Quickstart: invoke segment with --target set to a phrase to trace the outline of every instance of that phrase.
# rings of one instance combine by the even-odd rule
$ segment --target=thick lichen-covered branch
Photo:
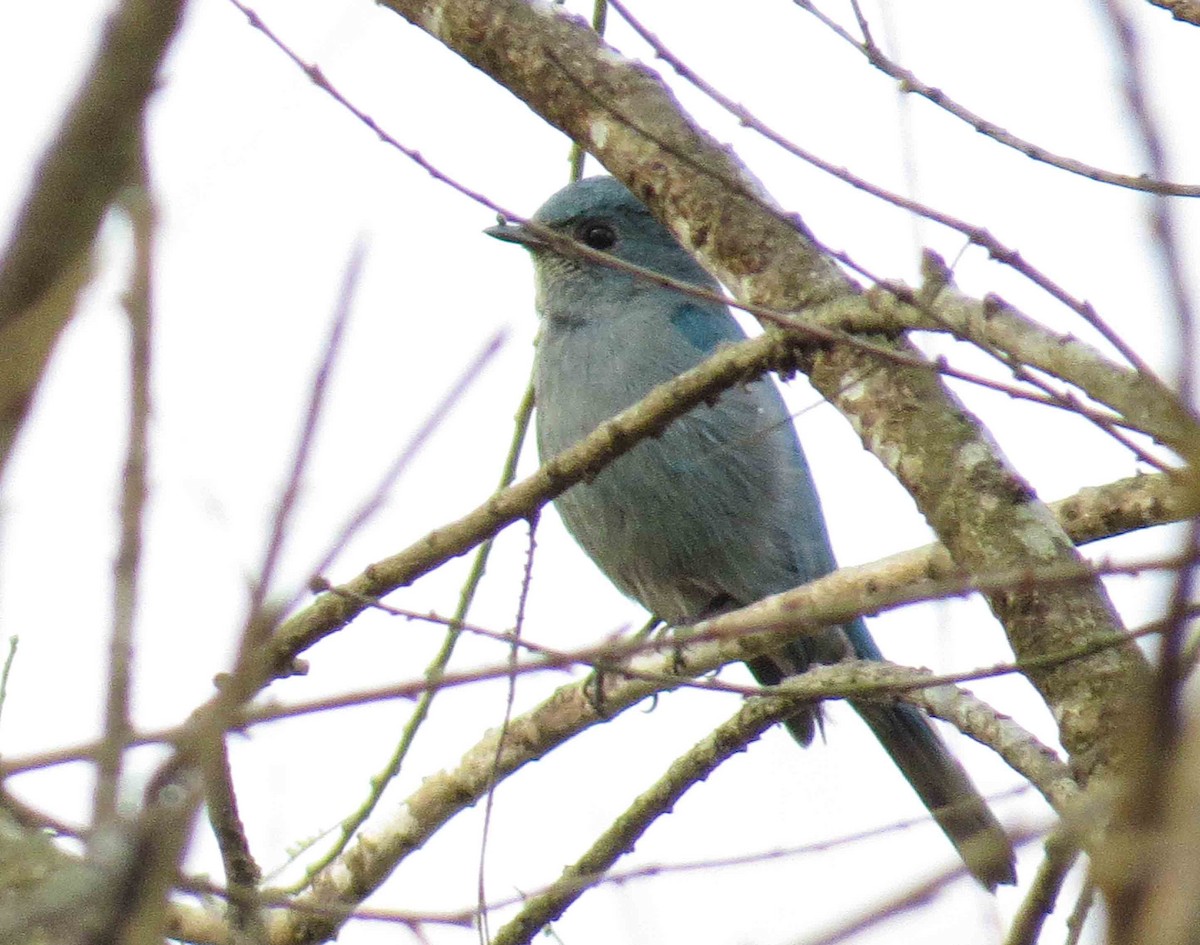
[[[1158,379],[1116,363],[1076,337],[1053,332],[999,299],[976,300],[946,286],[932,299],[917,307],[888,289],[873,289],[868,293],[869,305],[857,305],[840,320],[839,327],[871,331],[891,331],[905,327],[950,332],[1018,365],[1034,368],[1074,385],[1092,399],[1113,409],[1130,425],[1192,460],[1200,449],[1200,428],[1196,419]]]

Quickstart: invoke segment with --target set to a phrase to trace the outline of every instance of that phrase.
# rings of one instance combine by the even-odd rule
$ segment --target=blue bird
[[[554,503],[567,529],[615,586],[670,625],[686,625],[803,584],[836,568],[817,493],[786,407],[773,381],[765,379],[725,391],[715,403],[696,407],[655,438],[644,440],[589,481],[568,488]],[[545,462],[663,383],[702,362],[720,346],[746,337],[725,304],[692,298],[622,271],[558,252],[528,227],[506,224],[487,229],[487,234],[528,248],[534,263],[540,328],[534,374],[538,448]],[[1012,845],[978,792],[920,711],[905,704],[851,703],[888,752],[980,882],[988,888],[1015,882]],[[551,197],[531,219],[557,233],[616,258],[714,292],[720,287],[623,184],[609,176],[576,181]],[[810,667],[851,658],[879,660],[881,655],[861,619],[789,643],[746,664],[760,684],[773,685]],[[820,721],[820,706],[805,706],[784,722],[799,744],[808,746]]]

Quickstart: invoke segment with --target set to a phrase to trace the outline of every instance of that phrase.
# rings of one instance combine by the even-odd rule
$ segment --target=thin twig
[[[793,0],[794,4],[812,15],[838,37],[860,52],[874,67],[897,81],[901,92],[917,95],[967,124],[981,134],[1034,160],[1097,182],[1158,195],[1194,197],[1200,196],[1200,185],[1173,183],[1156,173],[1149,176],[1122,174],[1093,166],[1078,160],[1060,155],[1011,133],[971,111],[946,94],[944,90],[924,83],[912,72],[886,56],[872,38],[856,5],[857,19],[864,38],[860,42],[831,18],[816,8],[810,0]]]
[[[245,636],[247,646],[257,647],[273,628],[273,621],[262,619],[265,604],[284,545],[294,510],[298,500],[303,475],[308,466],[314,446],[318,423],[329,396],[331,376],[341,349],[365,255],[364,246],[359,242],[353,248],[345,269],[331,321],[328,337],[321,346],[321,358],[311,384],[302,424],[289,468],[288,478],[276,507],[271,529],[257,579],[253,584],[246,625],[253,630]]]
[[[230,905],[229,920],[233,929],[249,943],[265,943],[265,927],[258,885],[262,877],[261,871],[252,854],[239,812],[226,743],[221,740],[205,772],[205,793],[209,822],[217,840],[224,868]]]
[[[2,714],[7,698],[7,687],[19,644],[19,636],[11,635],[8,641],[9,645],[7,654],[4,660],[3,666],[0,670],[0,714]]]
[[[576,182],[582,178],[586,156],[586,151],[578,142],[572,141],[569,158],[570,166],[569,179]],[[606,25],[608,4],[607,0],[594,0],[591,23],[593,31],[603,37]]]
[[[1054,911],[1061,888],[1079,855],[1079,848],[1069,831],[1055,831],[1050,834],[1044,845],[1045,854],[1034,881],[1026,891],[1020,907],[1004,940],[1004,945],[1036,945],[1045,921]]]
[[[1168,781],[1179,758],[1183,731],[1182,695],[1188,666],[1183,658],[1186,622],[1196,581],[1196,569],[1200,554],[1200,518],[1194,518],[1189,525],[1181,563],[1173,584],[1152,687],[1147,731],[1155,737],[1143,749],[1141,766],[1124,772],[1129,781],[1122,827],[1140,834],[1139,841],[1148,852],[1154,837],[1168,826]],[[1162,264],[1168,298],[1174,310],[1179,348],[1179,392],[1182,403],[1191,403],[1195,382],[1195,360],[1198,353],[1195,321],[1174,226],[1173,207],[1165,196],[1156,196],[1151,203],[1150,238]],[[1161,179],[1168,173],[1165,142],[1148,102],[1146,72],[1140,40],[1125,7],[1113,0],[1101,3],[1120,52],[1118,60],[1126,103],[1135,130],[1154,177]],[[1135,919],[1153,897],[1156,866],[1149,866],[1109,890],[1114,941],[1141,938],[1135,927],[1142,924]]]
[[[1066,923],[1067,935],[1064,941],[1064,945],[1077,945],[1081,939],[1086,920],[1090,912],[1095,900],[1096,887],[1090,878],[1085,879],[1075,905]]]
[[[134,248],[134,268],[123,301],[128,320],[130,341],[129,358],[130,410],[126,451],[121,481],[118,548],[113,565],[113,610],[109,646],[108,690],[105,707],[103,751],[98,755],[93,815],[96,827],[116,821],[124,749],[131,732],[130,703],[134,656],[133,635],[138,598],[148,487],[148,442],[151,411],[152,311],[155,220],[144,141],[140,133],[130,181],[119,198],[131,224]]]
[[[421,693],[392,755],[379,773],[370,780],[371,787],[365,800],[337,826],[338,839],[321,857],[306,866],[304,876],[287,891],[295,893],[307,887],[313,876],[340,856],[354,834],[370,816],[386,788],[398,774],[420,728],[428,716],[433,699],[440,689],[436,684],[443,676],[461,633],[465,628],[479,633],[483,628],[469,627],[465,622],[485,572],[487,562],[494,544],[494,539],[487,539],[477,548],[470,571],[464,583],[454,617],[443,620],[448,628],[441,647],[425,671],[425,676],[433,685]],[[528,384],[514,419],[514,431],[499,479],[499,488],[506,488],[512,483],[533,410],[533,387]],[[403,616],[414,616],[377,601],[375,606],[386,612]],[[313,586],[328,588],[313,581]]]
[[[795,940],[795,945],[835,945],[879,925],[913,910],[929,902],[945,887],[963,877],[964,871],[961,865],[946,870],[917,883],[889,898],[879,902],[870,909],[855,917],[841,923],[822,935]],[[1015,846],[1034,841],[1040,834],[1026,833],[1012,837]]]
[[[478,931],[481,945],[487,945],[491,940],[488,919],[486,888],[486,854],[494,806],[495,788],[498,777],[500,762],[513,712],[518,674],[517,658],[532,577],[538,517],[536,513],[529,521],[528,542],[525,567],[523,573],[516,617],[509,654],[509,672],[507,683],[505,704],[492,767],[491,781],[486,792],[480,845],[477,887],[477,901],[479,912]]]
[[[438,429],[462,397],[503,345],[507,333],[502,329],[491,336],[460,371],[454,381],[395,458],[365,502],[358,507],[339,531],[320,560],[308,573],[318,576],[325,572],[354,535],[378,512],[395,483],[419,454],[432,434]]]

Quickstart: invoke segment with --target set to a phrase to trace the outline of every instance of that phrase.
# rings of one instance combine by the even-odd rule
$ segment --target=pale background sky
[[[499,329],[508,341],[328,576],[341,581],[479,503],[495,483],[533,351],[532,278],[521,252],[483,237],[491,213],[438,183],[379,141],[290,64],[225,0],[195,0],[169,59],[151,112],[150,145],[161,219],[156,282],[152,503],[138,632],[136,720],[144,728],[175,724],[210,693],[212,675],[226,668],[351,245],[362,238],[368,257],[278,590],[289,593],[472,355]],[[118,474],[125,437],[125,329],[118,302],[129,265],[127,227],[114,217],[102,229],[95,282],[60,346],[0,496],[0,637],[21,637],[0,731],[0,751],[11,756],[91,739],[100,729]],[[461,182],[524,214],[566,181],[568,142],[508,93],[397,16],[366,2],[261,1],[253,7],[300,55],[392,134]],[[877,36],[905,66],[992,121],[1049,148],[1115,171],[1144,170],[1119,90],[1115,55],[1097,4],[1014,2],[1002,5],[927,1],[867,6]],[[908,103],[919,199],[986,227],[1075,294],[1087,298],[1150,363],[1168,372],[1177,356],[1146,234],[1146,198],[1033,164],[918,101]],[[906,189],[895,87],[791,3],[639,2],[634,11],[705,78],[802,145],[884,187]],[[794,942],[952,863],[952,850],[928,824],[872,842],[746,867],[658,877],[590,893],[555,926],[566,945]],[[851,711],[833,706],[827,744],[802,753],[776,729],[689,794],[622,865],[678,862],[791,847],[919,815],[919,805]],[[678,692],[595,730],[509,780],[498,793],[488,852],[487,890],[496,899],[548,883],[675,757],[736,708],[732,697]],[[266,870],[355,806],[401,729],[409,707],[392,703],[263,727],[234,742],[235,775],[253,850]],[[6,232],[37,157],[87,62],[108,2],[11,6],[0,15],[1,207]],[[879,204],[763,143],[676,81],[683,104],[735,149],[785,207],[800,212],[822,241],[886,277],[914,280],[920,245],[957,257],[962,238]],[[843,563],[861,563],[926,542],[929,533],[906,496],[802,380],[787,385]],[[1136,472],[1135,459],[1091,428],[1050,411],[969,392],[1007,454],[1047,500]],[[561,648],[583,645],[645,618],[616,593],[546,514],[540,530],[525,636]],[[441,639],[438,629],[370,614],[309,652],[310,675],[274,686],[268,696],[286,701],[417,678]],[[1195,119],[1200,33],[1132,2],[1176,181],[1200,181],[1200,131]],[[987,610],[977,603],[914,608],[870,622],[889,658],[950,671],[1003,660],[1009,654]],[[459,818],[401,868],[371,905],[420,910],[459,909],[474,903],[481,817],[475,810]],[[919,911],[853,941],[994,943],[1020,893],[989,897],[964,879]],[[503,684],[446,692],[384,808],[390,810],[425,775],[455,762],[504,712]],[[971,248],[955,268],[963,290],[998,293],[1055,328],[1093,336],[1057,304]],[[472,620],[500,631],[512,624],[526,541],[520,525],[503,534]],[[15,792],[71,821],[90,809],[90,771],[81,764],[15,778]],[[971,687],[1047,740],[1054,736],[1050,718],[1021,682],[1004,680]],[[397,607],[452,612],[466,558],[392,596]],[[1148,576],[1110,584],[1131,626],[1155,615],[1165,584]],[[953,742],[986,793],[1007,790],[1017,779],[998,759],[960,738]],[[1167,529],[1108,544],[1097,552],[1137,558],[1171,546]],[[1044,823],[1045,809],[1031,793],[996,808],[1015,827]],[[455,666],[493,664],[506,658],[500,646],[464,639]],[[339,940],[350,945],[408,936],[375,924],[350,924]],[[565,677],[522,678],[516,708],[534,706]],[[609,39],[627,55],[653,60],[613,15]],[[1184,246],[1200,243],[1200,210],[1178,201]],[[189,866],[221,875],[203,828]],[[429,929],[432,943],[472,942],[465,930]],[[1023,882],[1037,869],[1036,844],[1020,860]],[[849,24],[848,9],[830,0],[827,10]],[[157,755],[135,755],[142,776]]]

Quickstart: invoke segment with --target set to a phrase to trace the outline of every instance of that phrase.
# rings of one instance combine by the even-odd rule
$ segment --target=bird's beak
[[[522,225],[510,223],[502,223],[495,226],[486,228],[483,232],[488,235],[502,241],[518,244],[530,249],[545,246],[545,241],[541,239]]]

